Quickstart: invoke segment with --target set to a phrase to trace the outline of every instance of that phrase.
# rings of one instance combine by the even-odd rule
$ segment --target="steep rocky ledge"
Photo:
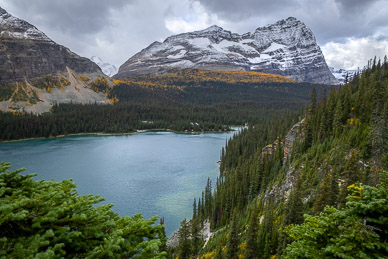
[[[270,197],[274,197],[276,199],[282,197],[288,198],[290,194],[291,190],[295,185],[296,173],[293,167],[289,166],[286,171],[285,176],[285,180],[281,184],[274,186],[266,191],[264,197],[265,200],[269,200]],[[299,140],[303,138],[304,118],[303,120],[295,124],[289,131],[281,143],[283,150],[284,157],[283,158],[283,164],[285,164],[287,159],[290,157],[295,140]],[[277,140],[272,144],[270,144],[263,148],[262,155],[273,155],[279,146]]]

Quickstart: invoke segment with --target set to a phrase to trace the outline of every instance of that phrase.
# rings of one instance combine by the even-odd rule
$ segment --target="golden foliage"
[[[243,243],[240,245],[240,249],[243,250],[245,249],[246,245],[247,244]]]
[[[91,80],[90,78],[84,75],[80,75],[80,79],[86,84]]]
[[[38,88],[43,89],[50,93],[53,87],[54,88],[60,88],[62,89],[69,85],[70,85],[70,81],[64,77],[63,76],[59,78],[60,77],[49,75],[34,80],[32,83],[32,85]]]
[[[97,93],[101,91],[101,92],[105,93],[105,94],[109,92],[110,85],[105,77],[98,77],[93,81],[88,83],[89,86]]]
[[[213,81],[229,83],[233,84],[238,83],[252,83],[275,82],[296,82],[293,80],[280,75],[276,75],[257,72],[247,71],[207,71],[193,70],[191,71],[183,71],[179,73],[175,74],[163,75],[160,76],[156,75],[148,75],[152,78],[157,78],[163,81],[167,79],[179,79],[179,81],[186,81],[199,82],[197,83],[204,82]]]
[[[110,81],[115,85],[117,85],[126,82],[123,80],[117,79],[117,80],[113,78],[109,78]]]
[[[210,259],[214,257],[216,253],[216,251],[211,251],[213,252],[208,252],[201,257],[201,258],[206,259]]]
[[[351,125],[357,126],[361,125],[361,121],[359,119],[355,118],[349,118],[351,119],[347,119],[347,122]]]
[[[279,222],[280,216],[277,216],[274,221],[273,224],[277,224]]]
[[[115,85],[122,83],[129,84],[135,86],[150,88],[175,89],[181,90],[188,86],[197,86],[199,87],[208,83],[224,83],[234,85],[232,84],[257,83],[291,83],[296,81],[280,75],[266,74],[266,73],[247,71],[211,71],[189,70],[185,70],[178,73],[169,74],[163,75],[151,74],[135,76],[120,80],[110,79]]]
[[[66,86],[70,85],[70,80],[69,82],[66,78],[62,77],[61,77],[60,81],[61,85]]]
[[[347,187],[348,190],[354,192],[351,194],[355,194],[356,195],[351,195],[352,198],[359,200],[361,200],[363,195],[363,188],[362,186],[358,186],[354,184],[351,185]]]

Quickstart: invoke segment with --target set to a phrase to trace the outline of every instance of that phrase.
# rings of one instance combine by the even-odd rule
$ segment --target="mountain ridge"
[[[91,102],[104,103],[108,101],[104,94],[96,92],[90,87],[89,82],[82,80],[81,76],[85,76],[91,80],[105,76],[102,72],[98,65],[86,58],[81,57],[66,47],[56,43],[33,25],[8,13],[7,11],[0,7],[0,110],[7,111],[42,113],[47,111],[52,107],[54,103],[75,102],[86,103]]]
[[[161,42],[156,41],[127,60],[120,68],[114,78],[121,78],[135,75],[153,73],[167,73],[172,68],[191,68],[207,70],[239,70],[252,71],[283,75],[298,81],[329,84],[338,84],[328,67],[312,32],[304,23],[292,17],[269,25],[257,28],[253,33],[249,32],[241,35],[224,29],[216,25],[211,26],[203,30],[172,35]]]

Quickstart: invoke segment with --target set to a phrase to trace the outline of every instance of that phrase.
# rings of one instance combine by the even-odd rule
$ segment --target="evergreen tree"
[[[360,185],[353,185],[349,186],[350,193],[347,199],[346,207],[340,210],[328,206],[318,217],[307,216],[302,225],[291,225],[286,231],[294,241],[287,247],[283,258],[287,259],[290,258],[387,258],[388,254],[387,230],[388,214],[388,174],[384,171],[381,175],[381,183],[375,187]]]
[[[317,108],[317,97],[316,90],[314,87],[311,92],[310,103],[308,113],[309,116],[313,116],[316,112]]]
[[[192,219],[196,219],[197,217],[197,211],[196,198],[194,198],[193,207],[193,214]]]
[[[203,216],[201,212],[202,212],[202,209],[201,198],[198,198],[198,207],[196,211],[197,211],[197,216],[201,221],[203,220]]]
[[[348,194],[348,189],[347,187],[352,184],[359,182],[363,178],[360,174],[359,157],[357,153],[353,152],[352,151],[345,166],[341,175],[342,181],[338,201],[340,207],[344,207],[346,202],[346,198]]]
[[[337,137],[339,136],[342,130],[342,119],[343,107],[341,101],[342,100],[338,100],[335,109],[335,111],[333,119],[333,123],[332,127],[335,135]]]
[[[246,234],[246,246],[244,252],[244,258],[250,259],[254,259],[258,258],[258,229],[257,214],[258,212],[256,202],[253,209],[251,213],[249,222],[248,223],[248,228]]]
[[[156,217],[146,220],[139,214],[129,217],[120,217],[111,210],[112,205],[106,205],[94,206],[103,200],[103,197],[90,195],[78,196],[74,183],[70,179],[59,182],[42,180],[36,181],[32,178],[36,175],[25,175],[19,174],[24,170],[8,171],[10,164],[2,162],[0,166],[0,231],[1,235],[0,242],[0,257],[5,258],[165,258],[167,252],[161,251],[164,241],[163,233],[164,225],[154,225]]]
[[[303,150],[305,151],[312,146],[313,140],[313,134],[312,121],[308,118],[306,118],[304,124],[304,133]]]
[[[338,184],[337,180],[338,176],[333,173],[335,172],[329,172],[328,174],[323,180],[319,187],[319,192],[313,208],[316,213],[323,211],[324,207],[327,206],[334,206],[337,204],[338,188]]]
[[[165,231],[165,221],[163,216],[162,218],[161,216],[159,225],[163,226],[160,236],[161,242],[162,242],[160,248],[161,251],[167,251],[167,244],[166,246],[167,237]]]
[[[200,232],[200,224],[198,218],[196,219],[192,219],[191,222],[191,237],[192,249],[192,253],[195,257],[197,255],[200,248],[200,243],[201,239]]]
[[[181,222],[180,227],[178,232],[179,234],[179,241],[177,249],[178,257],[180,259],[189,259],[192,253],[190,238],[190,229],[189,222],[185,219]]]
[[[208,178],[207,183],[205,190],[205,217],[208,218],[211,216],[212,200],[212,186],[210,178]]]
[[[232,259],[234,259],[238,257],[239,248],[238,225],[238,220],[235,212],[233,218],[231,221],[229,229],[229,234],[227,242],[227,258]]]
[[[303,222],[303,209],[302,194],[301,189],[302,191],[302,179],[299,177],[297,180],[296,185],[292,190],[285,208],[285,225],[294,224],[298,224]]]

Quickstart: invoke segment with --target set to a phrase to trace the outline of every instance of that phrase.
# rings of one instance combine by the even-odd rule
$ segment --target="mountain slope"
[[[338,83],[330,71],[312,32],[305,24],[291,17],[271,25],[257,28],[254,32],[241,35],[225,30],[217,26],[212,26],[204,30],[180,34],[169,37],[162,43],[155,42],[132,57],[120,67],[116,79],[140,74],[167,72],[173,68],[194,68],[206,70],[236,70],[255,71],[286,76],[294,80],[317,83],[334,84]]]
[[[111,77],[111,76],[115,75],[118,71],[118,69],[113,65],[109,63],[104,62],[101,58],[94,56],[92,56],[90,60],[97,64],[101,69],[104,74]]]
[[[221,154],[220,176],[213,191],[209,182],[199,204],[192,215],[201,223],[209,220],[214,233],[205,247],[193,252],[201,255],[214,254],[226,245],[226,252],[230,250],[232,239],[236,242],[235,246],[238,254],[243,254],[245,258],[361,258],[360,253],[369,258],[385,258],[387,254],[387,226],[385,216],[388,209],[387,193],[388,146],[388,63],[379,61],[368,66],[361,74],[356,73],[349,83],[321,98],[317,98],[316,93],[312,91],[311,100],[303,120],[289,117],[245,129],[228,142]],[[371,196],[371,186],[377,186],[385,181],[384,195],[379,202],[369,203]],[[363,205],[355,208],[355,200],[368,205]],[[237,230],[233,230],[233,221],[238,223]],[[342,211],[353,211],[352,217]],[[248,255],[251,251],[256,251],[256,256]],[[251,236],[252,225],[256,229]],[[305,222],[304,228],[297,225]],[[341,212],[333,214],[337,209]]]
[[[0,7],[0,105],[0,109],[4,111],[25,111],[39,113],[46,111],[51,107],[52,103],[71,102],[105,102],[106,99],[104,94],[93,92],[79,77],[82,73],[92,79],[104,76],[100,68],[88,59],[79,56],[63,46],[57,44],[40,31],[34,26],[25,21],[12,16]],[[52,90],[53,95],[47,91],[49,85]],[[47,83],[46,87],[42,87],[42,83]]]

